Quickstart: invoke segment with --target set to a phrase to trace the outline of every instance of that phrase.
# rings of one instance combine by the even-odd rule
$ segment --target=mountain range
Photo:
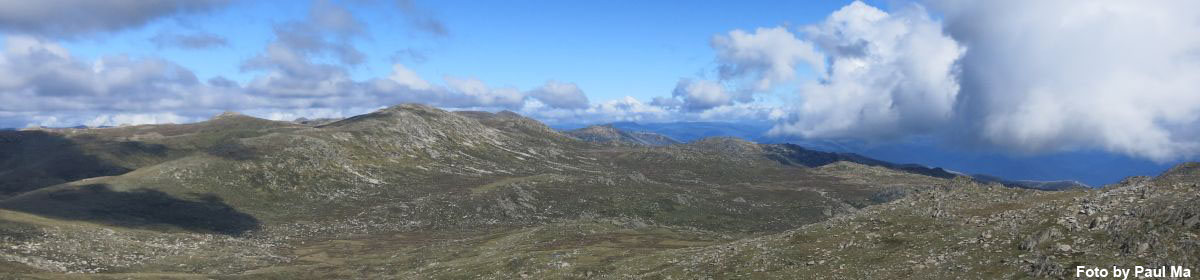
[[[885,142],[867,142],[849,139],[818,139],[768,134],[773,124],[766,122],[677,122],[655,123],[615,122],[607,125],[624,131],[657,133],[684,142],[715,136],[736,137],[762,143],[794,143],[817,150],[844,153],[853,153],[887,161],[906,162],[930,166],[937,166],[968,174],[977,174],[983,177],[1007,178],[1007,181],[1033,186],[1045,183],[1056,185],[1072,183],[1084,186],[1101,186],[1118,182],[1128,176],[1149,176],[1157,174],[1180,162],[1157,162],[1096,150],[1065,151],[1036,155],[1015,154],[981,148],[964,147],[935,140],[918,138]],[[553,127],[566,131],[586,126],[582,124],[560,124]]]
[[[420,104],[402,104],[346,119],[299,122],[269,121],[231,112],[193,124],[0,131],[0,278],[55,279],[72,273],[111,278],[229,278],[572,279],[807,278],[985,278],[1066,277],[1076,265],[1195,264],[1198,256],[1200,164],[1181,164],[1155,177],[1132,177],[1102,188],[1069,188],[1057,191],[1004,187],[1001,181],[920,165],[894,163],[852,153],[819,151],[794,144],[758,143],[732,137],[684,138],[624,129],[618,124],[562,132],[512,112],[451,112]]]

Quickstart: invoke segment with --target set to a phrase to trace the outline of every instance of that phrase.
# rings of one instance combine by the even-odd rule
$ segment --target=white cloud
[[[589,100],[582,90],[574,83],[564,82],[560,82],[553,80],[549,80],[544,85],[529,92],[529,96],[538,100],[545,104],[555,108],[586,108],[589,104]]]
[[[941,23],[931,19],[922,8],[914,6],[890,14],[859,2],[854,2],[831,14],[823,23],[804,27],[806,38],[821,47],[821,61],[829,60],[829,65],[811,65],[816,70],[825,70],[828,74],[824,79],[807,81],[796,91],[801,101],[792,108],[793,119],[776,127],[772,133],[797,134],[810,137],[851,137],[875,139],[885,139],[916,133],[927,133],[942,127],[951,119],[959,87],[956,78],[956,62],[967,50],[941,31]]]
[[[945,15],[947,32],[970,49],[961,61],[963,90],[957,111],[963,131],[979,143],[1032,153],[1077,148],[1099,148],[1159,160],[1166,160],[1196,155],[1200,150],[1200,140],[1193,137],[1200,126],[1200,14],[1200,1],[1026,1],[964,3],[934,3]]]
[[[827,78],[801,85],[797,101],[773,132],[825,138],[851,137],[878,140],[914,135],[937,135],[966,144],[1021,153],[1037,153],[1083,149],[1099,149],[1161,161],[1200,155],[1200,86],[1200,1],[1040,1],[1020,0],[990,2],[932,1],[933,5],[942,15],[945,22],[934,21],[922,7],[913,4],[889,14],[859,2],[849,4],[822,23],[803,28],[804,40],[812,42],[829,61]]]
[[[393,64],[393,72],[388,77],[388,79],[399,84],[415,90],[428,90],[432,88],[431,84],[424,80],[414,71],[400,64]]]
[[[472,107],[491,107],[518,108],[524,104],[525,94],[517,89],[511,87],[493,88],[489,86],[481,80],[473,78],[460,78],[448,76],[444,78],[450,91],[443,95],[441,102],[443,106],[463,108]]]
[[[283,110],[273,109],[255,109],[247,110],[241,113],[253,116],[257,116],[266,119],[280,121],[293,121],[302,118],[311,119],[318,119],[327,118],[338,119],[368,113],[384,107],[351,107],[349,108],[300,108]]]
[[[728,91],[725,86],[718,82],[707,80],[701,80],[681,79],[677,83],[675,88],[672,93],[672,98],[679,101],[670,101],[663,99],[656,99],[654,104],[661,105],[681,104],[683,108],[689,111],[697,111],[704,110],[719,106],[733,104],[734,98],[733,94]]]
[[[337,117],[366,112],[376,107],[409,102],[423,103],[443,107],[482,110],[519,109],[531,100],[525,92],[513,87],[490,87],[480,79],[447,77],[442,85],[429,82],[404,65],[394,64],[389,75],[354,81],[348,69],[364,62],[366,58],[354,45],[355,40],[366,38],[366,25],[338,3],[330,1],[315,1],[307,18],[274,24],[274,37],[260,53],[244,61],[240,68],[255,75],[243,85],[223,77],[212,77],[203,83],[188,69],[158,57],[105,56],[94,60],[75,59],[67,49],[42,37],[8,33],[0,59],[0,116],[0,127],[14,127],[22,125],[70,126],[82,124],[107,125],[127,123],[178,122],[182,120],[203,120],[220,111],[237,111],[280,119],[298,117]],[[573,83],[552,81],[533,91],[541,101],[559,107],[586,108],[588,103],[582,89]],[[159,37],[160,44],[172,45],[196,43],[202,45],[218,43],[222,39],[206,36],[192,43],[174,33]],[[19,4],[0,2],[0,7]],[[165,112],[181,117],[171,119]]]
[[[83,124],[89,127],[114,126],[129,125],[155,124],[184,123],[192,121],[192,119],[172,113],[129,114],[119,114],[101,114]]]
[[[595,105],[583,111],[586,114],[614,121],[650,121],[661,120],[669,118],[671,114],[662,108],[655,106],[645,104],[633,97],[627,96],[626,97],[614,100],[605,101]]]
[[[194,98],[206,94],[221,95],[219,91],[211,91],[202,86],[191,71],[173,63],[158,58],[132,58],[125,56],[106,56],[91,62],[73,58],[67,50],[56,44],[26,36],[10,35],[5,38],[5,51],[0,54],[0,111],[40,111],[44,113],[59,111],[97,110],[177,109],[192,106],[218,106],[220,101]]]
[[[529,99],[519,113],[550,123],[570,123],[574,124],[587,123],[603,123],[621,121],[655,122],[672,121],[679,115],[675,112],[659,106],[646,104],[631,96],[626,96],[617,99],[594,103],[585,108],[568,109],[551,107],[535,99]]]
[[[750,103],[744,104],[736,104],[716,107],[696,113],[696,118],[704,120],[720,121],[743,120],[752,120],[757,121],[766,120],[770,120],[779,115],[786,114],[783,110],[775,106],[764,104]]]
[[[798,67],[804,64],[813,65],[816,69],[815,73],[823,73],[823,58],[814,48],[812,43],[798,39],[784,27],[758,28],[752,34],[741,30],[734,30],[723,36],[714,36],[710,44],[717,52],[720,76],[723,80],[738,79],[749,79],[751,84],[747,89],[760,92],[769,90],[780,83],[796,79]]]

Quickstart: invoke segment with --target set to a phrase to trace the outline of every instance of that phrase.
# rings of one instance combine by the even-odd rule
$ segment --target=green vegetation
[[[5,179],[0,200],[0,278],[355,278],[450,279],[645,278],[848,278],[1011,278],[1061,276],[1073,264],[1196,263],[1198,214],[1195,168],[1187,164],[1157,179],[1137,178],[1107,189],[1054,192],[1005,188],[951,175],[944,170],[893,164],[853,155],[823,153],[789,145],[763,145],[725,137],[664,146],[588,142],[512,113],[448,112],[426,106],[406,104],[343,120],[312,125],[270,121],[229,114],[197,124],[0,132],[0,174]]]

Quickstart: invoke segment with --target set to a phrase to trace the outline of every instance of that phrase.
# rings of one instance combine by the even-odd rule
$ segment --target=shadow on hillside
[[[205,152],[210,155],[230,160],[241,161],[253,160],[260,157],[261,152],[256,148],[244,144],[237,138],[226,138],[219,141],[212,146],[206,149]]]
[[[32,194],[0,203],[0,208],[8,209],[57,218],[93,222],[125,227],[140,228],[160,228],[173,227],[194,232],[223,234],[236,236],[259,228],[259,221],[251,215],[237,211],[215,195],[199,195],[192,201],[173,197],[163,192],[149,189],[138,189],[130,191],[114,191],[108,185],[94,184],[80,187]]]
[[[0,131],[0,197],[14,195],[50,186],[87,178],[120,175],[132,170],[86,152],[79,141],[66,138],[60,135],[39,131]],[[93,150],[102,151],[121,157],[147,156],[152,157],[166,157],[167,148],[163,145],[129,141],[120,142],[108,141],[82,136],[80,140],[90,143]]]

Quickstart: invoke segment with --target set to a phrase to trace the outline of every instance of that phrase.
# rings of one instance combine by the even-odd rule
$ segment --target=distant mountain
[[[615,128],[611,125],[597,125],[563,132],[566,134],[584,141],[599,143],[619,145],[654,146],[664,146],[682,143],[681,142],[666,136],[657,133],[640,131],[633,131]]]
[[[975,174],[972,177],[985,183],[997,183],[1009,186],[1033,189],[1054,191],[1058,191],[1076,189],[1084,189],[1092,187],[1080,182],[1071,180],[1053,181],[1012,180],[1010,180],[994,176],[982,174]]]
[[[334,122],[341,120],[341,118],[320,118],[310,119],[302,117],[294,120],[291,122],[298,124],[317,126],[326,124]]]
[[[631,131],[641,131],[657,133],[685,142],[693,141],[707,137],[722,136],[737,137],[760,143],[791,143],[817,150],[844,153],[853,153],[885,161],[906,162],[928,166],[938,166],[964,173],[1007,178],[1011,181],[1050,182],[1062,182],[1076,181],[1091,186],[1100,186],[1115,183],[1128,176],[1144,176],[1155,175],[1179,162],[1167,162],[1161,163],[1100,151],[1072,151],[1043,155],[1027,156],[1003,154],[992,151],[971,150],[932,140],[918,139],[888,143],[870,143],[848,140],[839,141],[806,139],[787,136],[768,136],[771,123],[755,122],[738,123],[713,122],[636,123],[631,122],[617,122],[610,125],[615,128]],[[566,125],[555,128],[575,128],[581,125]]]

